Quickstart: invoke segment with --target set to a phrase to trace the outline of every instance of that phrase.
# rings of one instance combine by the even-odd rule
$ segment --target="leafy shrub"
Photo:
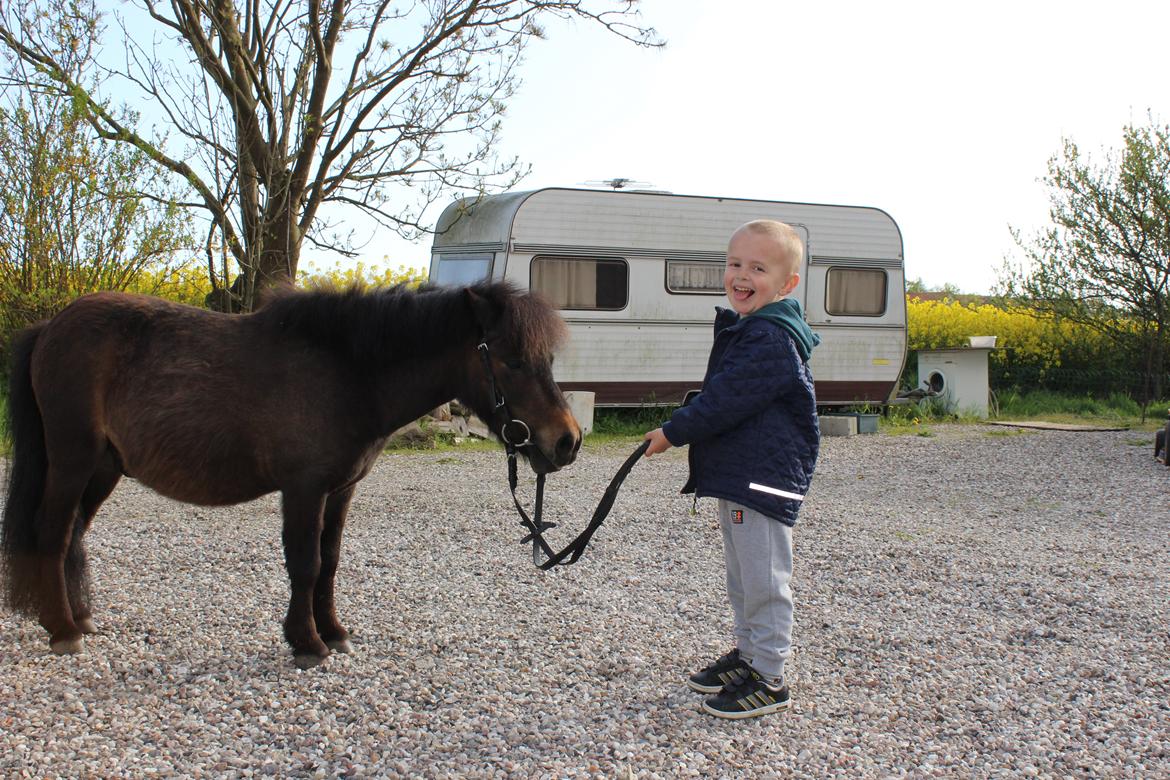
[[[203,307],[207,296],[212,290],[205,262],[192,260],[177,267],[158,266],[146,269],[133,280],[128,290],[157,296],[181,303]],[[397,268],[368,266],[361,262],[345,268],[338,262],[324,271],[307,262],[298,276],[298,286],[305,288],[326,287],[346,287],[359,282],[369,286],[391,286],[403,283],[415,288],[426,279],[426,273],[404,265]]]
[[[185,263],[171,267],[161,265],[145,268],[131,280],[126,289],[130,292],[152,295],[185,304],[202,307],[212,288],[210,283],[206,265],[198,259],[191,259]]]

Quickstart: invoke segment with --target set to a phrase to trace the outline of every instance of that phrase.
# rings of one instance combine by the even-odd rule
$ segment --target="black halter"
[[[521,539],[520,544],[533,543],[533,564],[545,571],[559,565],[571,565],[579,559],[593,535],[608,515],[622,483],[634,465],[649,446],[649,441],[645,441],[628,457],[611,481],[585,530],[559,553],[555,553],[543,537],[543,531],[556,527],[555,523],[543,522],[542,509],[545,477],[543,473],[537,475],[533,516],[529,517],[517,497],[518,473],[517,465],[519,448],[533,446],[530,427],[523,421],[512,416],[497,382],[491,364],[489,348],[485,337],[477,347],[481,356],[490,385],[494,407],[491,414],[499,424],[500,436],[504,444],[508,462],[508,482],[515,506],[521,518],[520,524],[529,533]],[[510,426],[514,429],[509,433]]]

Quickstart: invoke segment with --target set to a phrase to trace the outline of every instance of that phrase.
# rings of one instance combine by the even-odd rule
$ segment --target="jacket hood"
[[[819,344],[821,340],[820,336],[813,332],[805,320],[803,310],[799,301],[789,298],[785,298],[766,305],[746,316],[753,317],[761,317],[775,323],[787,331],[793,338],[799,353],[803,361],[808,361],[815,346]]]

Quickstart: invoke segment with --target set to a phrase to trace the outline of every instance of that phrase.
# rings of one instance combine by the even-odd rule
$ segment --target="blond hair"
[[[757,219],[746,223],[738,228],[735,232],[749,231],[772,239],[789,263],[789,273],[797,273],[800,269],[804,254],[804,244],[797,230],[786,223],[769,219]]]

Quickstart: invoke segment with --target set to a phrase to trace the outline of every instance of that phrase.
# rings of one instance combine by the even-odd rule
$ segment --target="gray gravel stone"
[[[98,629],[81,656],[54,657],[34,620],[0,615],[0,776],[396,777],[1093,777],[1170,777],[1170,547],[1169,472],[1152,459],[1152,433],[1014,431],[968,424],[933,427],[933,437],[877,435],[825,440],[817,475],[795,533],[797,630],[789,672],[794,704],[788,714],[728,723],[702,714],[684,676],[729,648],[730,626],[713,504],[676,494],[685,476],[685,453],[676,450],[643,462],[632,472],[609,520],[579,564],[546,574],[533,569],[509,501],[502,452],[400,452],[382,457],[353,502],[338,583],[340,615],[353,630],[355,651],[307,672],[296,669],[279,630],[287,599],[276,496],[227,510],[179,506],[124,480],[95,522],[89,537]],[[631,444],[586,447],[577,464],[549,480],[546,514],[563,524],[550,535],[564,545],[582,526]]]

